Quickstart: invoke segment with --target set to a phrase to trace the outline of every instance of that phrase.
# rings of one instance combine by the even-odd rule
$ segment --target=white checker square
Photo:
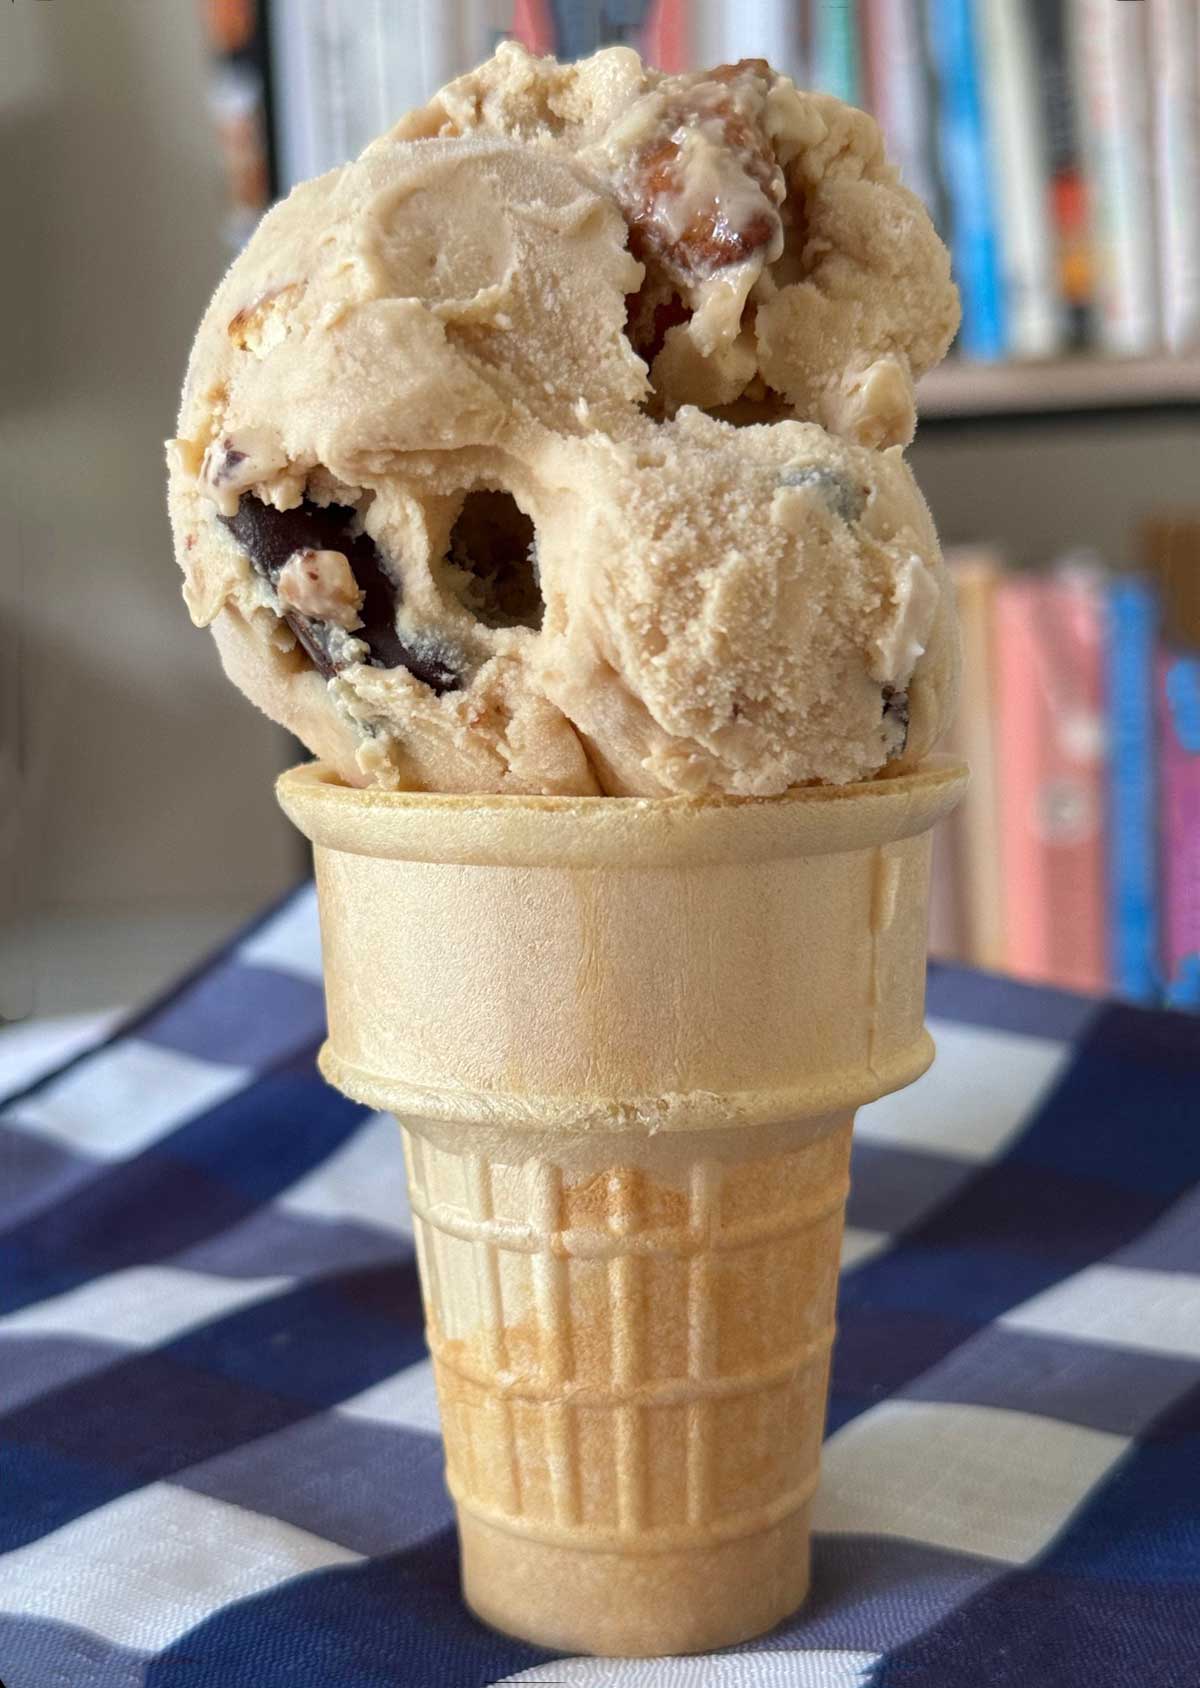
[[[766,1688],[863,1688],[880,1657],[877,1653],[838,1649],[801,1649],[784,1651],[769,1649],[746,1653],[728,1652],[717,1655],[640,1659],[573,1658],[548,1662],[505,1678],[492,1688],[504,1688],[517,1684],[552,1684],[567,1688],[750,1688],[751,1683]]]
[[[242,1068],[210,1062],[141,1040],[134,1036],[102,1050],[35,1095],[20,1102],[4,1115],[5,1123],[48,1136],[77,1151],[102,1160],[117,1160],[132,1156],[194,1116],[209,1109],[244,1087],[250,1075]]]
[[[438,1436],[441,1432],[432,1361],[427,1359],[410,1366],[341,1403],[335,1411],[354,1417],[419,1431]]]
[[[0,1335],[62,1335],[115,1343],[132,1348],[152,1347],[167,1341],[188,1329],[285,1290],[294,1281],[286,1277],[232,1280],[172,1267],[134,1267],[109,1274],[0,1318]]]
[[[886,1249],[892,1238],[886,1233],[847,1225],[843,1232],[840,1260],[840,1269],[845,1271],[872,1258]]]
[[[1071,1059],[1071,1046],[1055,1040],[931,1019],[930,1028],[938,1050],[932,1068],[915,1083],[861,1109],[856,1118],[855,1133],[866,1140],[940,1152],[959,1159],[982,1162],[991,1159],[1023,1125]]]
[[[889,1400],[869,1410],[837,1431],[825,1445],[812,1527],[819,1533],[891,1536],[1012,1564],[1023,1564],[1041,1552],[1129,1446],[1128,1438],[1016,1411],[972,1405]]]
[[[120,1010],[108,1010],[37,1018],[0,1027],[0,1096],[12,1094],[107,1036],[121,1018]]]
[[[1200,1275],[1098,1264],[1067,1278],[1005,1314],[999,1322],[1019,1330],[1200,1361]]]
[[[243,964],[281,971],[319,982],[322,977],[322,960],[315,886],[310,886],[295,896],[295,900],[240,946],[236,956]]]
[[[292,1186],[275,1203],[286,1212],[324,1219],[346,1219],[411,1236],[413,1228],[400,1128],[394,1116],[380,1113],[369,1116],[342,1147]]]
[[[126,1495],[0,1558],[0,1611],[69,1624],[126,1647],[158,1652],[223,1607],[325,1566],[358,1562],[362,1556],[295,1527],[199,1493],[158,1482]]]

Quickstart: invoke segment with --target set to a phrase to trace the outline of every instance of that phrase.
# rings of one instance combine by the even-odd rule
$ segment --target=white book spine
[[[510,32],[513,18],[513,0],[464,0],[463,12],[468,68],[491,56],[499,42]]]
[[[311,93],[313,34],[306,14],[312,9],[312,0],[274,0],[269,13],[269,49],[272,63],[274,102],[272,117],[275,135],[280,193],[286,194],[295,184],[319,172],[313,162],[318,154],[317,113]]]
[[[407,112],[424,104],[439,88],[473,63],[465,6],[444,4],[439,0],[410,0],[407,6],[397,7],[392,0],[370,0],[376,28],[376,52],[384,71],[381,98],[381,115],[374,134],[391,126]],[[360,8],[363,0],[352,0],[349,10]]]
[[[895,163],[905,184],[932,209],[938,200],[928,147],[930,128],[929,96],[921,47],[920,0],[871,0],[867,13],[871,94],[874,113],[883,131],[890,159]]]
[[[765,57],[774,68],[787,74],[800,86],[804,86],[808,68],[803,64],[800,9],[795,0],[739,0],[738,4],[728,4],[721,8],[721,46],[713,61],[735,62],[744,57]]]
[[[984,60],[984,85],[992,163],[993,190],[998,196],[997,216],[1010,355],[1020,358],[1046,357],[1059,348],[1060,330],[1045,164],[1046,151],[1036,66],[1025,7],[1010,0],[978,0],[979,34]]]
[[[1158,345],[1158,292],[1150,116],[1151,111],[1145,6],[1125,0],[1074,0],[1074,39],[1082,89],[1099,288],[1101,339],[1106,350],[1118,355],[1140,355]]]
[[[512,6],[499,0],[343,0],[274,0],[270,14],[278,148],[283,189],[347,162],[408,111],[423,104],[440,86],[487,56],[511,19]]]
[[[1150,21],[1154,101],[1154,137],[1156,162],[1161,310],[1164,342],[1173,351],[1186,351],[1200,343],[1200,7],[1195,0],[1151,0]]]
[[[727,58],[727,44],[730,38],[728,19],[729,8],[718,0],[705,0],[700,4],[692,5],[690,30],[694,64],[702,66],[716,65]]]

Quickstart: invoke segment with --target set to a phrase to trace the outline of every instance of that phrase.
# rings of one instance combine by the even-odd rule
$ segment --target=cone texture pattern
[[[721,1162],[694,1141],[695,1157],[660,1169],[615,1164],[580,1178],[548,1155],[509,1167],[433,1145],[412,1130],[405,1133],[413,1211],[445,1432],[450,1486],[459,1505],[513,1532],[567,1545],[645,1553],[735,1539],[804,1506],[815,1487],[819,1432],[827,1380],[849,1143],[848,1119],[784,1152]]]

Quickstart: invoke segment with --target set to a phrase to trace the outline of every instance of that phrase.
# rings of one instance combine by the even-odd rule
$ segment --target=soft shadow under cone
[[[517,799],[348,790],[317,764],[283,775],[279,801],[315,847],[330,1023],[321,1067],[340,1089],[401,1118],[424,1297],[469,1604],[496,1627],[569,1653],[656,1654],[715,1649],[769,1629],[798,1606],[808,1587],[808,1508],[817,1480],[854,1109],[920,1075],[933,1054],[922,1020],[930,829],[962,793],[962,766],[934,758],[915,774],[847,788],[811,788],[768,800]]]

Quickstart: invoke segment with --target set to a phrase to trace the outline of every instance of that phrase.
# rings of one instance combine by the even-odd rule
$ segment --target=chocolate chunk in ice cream
[[[884,720],[892,723],[900,729],[899,754],[906,748],[910,719],[910,706],[907,692],[886,684],[882,689],[882,713]]]
[[[332,504],[323,506],[306,501],[292,509],[279,510],[248,494],[241,496],[235,515],[218,517],[228,527],[258,572],[274,586],[291,558],[300,551],[338,552],[345,556],[362,597],[358,637],[368,646],[370,666],[385,668],[403,667],[439,695],[462,686],[464,677],[445,655],[428,642],[418,646],[399,637],[393,621],[402,590],[386,571],[374,541],[359,526],[359,513],[351,507]],[[287,608],[283,617],[322,674],[331,678],[339,666],[330,653],[328,624]]]
[[[467,576],[462,601],[489,628],[522,626],[535,630],[542,625],[544,607],[539,584],[534,523],[507,492],[481,489],[468,494],[451,532],[449,560]]]

